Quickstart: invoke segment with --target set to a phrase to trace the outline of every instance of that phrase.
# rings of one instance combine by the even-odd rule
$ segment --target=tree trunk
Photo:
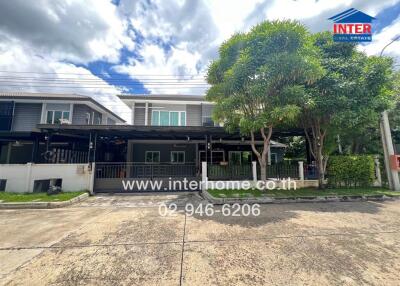
[[[260,169],[260,180],[265,181],[267,180],[267,163],[264,159],[264,162],[261,158],[261,162],[259,159]]]
[[[326,130],[327,129],[323,130],[319,121],[314,121],[308,126],[304,126],[305,134],[309,143],[311,153],[315,160],[318,173],[319,188],[324,189],[325,174],[327,162],[327,156],[325,159],[323,152],[324,141],[326,134]],[[312,135],[312,139],[309,133],[308,127],[310,127]]]
[[[318,171],[318,175],[319,187],[320,189],[324,189],[325,174],[325,170],[324,157],[322,151],[322,143],[321,146],[317,146],[316,159],[316,163]]]
[[[253,151],[256,155],[260,166],[260,178],[262,181],[266,181],[267,177],[267,157],[269,149],[270,141],[272,133],[272,127],[268,127],[268,134],[265,134],[265,129],[263,128],[260,129],[260,132],[263,138],[263,149],[261,153],[258,151],[255,145],[254,132],[251,132],[251,146]]]

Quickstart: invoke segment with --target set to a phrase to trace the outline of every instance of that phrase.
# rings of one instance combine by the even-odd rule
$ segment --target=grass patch
[[[78,191],[80,192],[64,192],[59,194],[49,195],[46,193],[18,193],[0,192],[0,201],[5,202],[46,202],[65,201],[69,200],[82,194],[86,192],[82,191]]]
[[[347,189],[343,188],[337,189],[329,189],[321,190],[313,188],[303,188],[305,189],[289,190],[266,190],[264,191],[255,189],[247,190],[219,190],[213,189],[208,191],[213,197],[220,198],[233,198],[238,197],[242,198],[249,197],[273,197],[277,198],[294,197],[304,197],[327,196],[366,196],[379,195],[396,196],[400,196],[400,192],[394,192],[387,189],[381,188],[367,188]]]

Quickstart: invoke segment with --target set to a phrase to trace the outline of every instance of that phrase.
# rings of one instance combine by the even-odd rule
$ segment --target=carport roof
[[[186,126],[177,126],[173,127],[167,126],[143,126],[121,125],[59,125],[39,124],[38,128],[45,132],[57,133],[60,134],[83,135],[96,134],[103,137],[127,139],[164,139],[187,140],[188,138],[195,140],[200,140],[204,139],[206,135],[214,137],[215,139],[232,140],[240,140],[242,137],[239,132],[232,133],[228,133],[221,127]],[[301,136],[304,134],[302,129],[278,130],[278,129],[273,132],[273,138],[296,136]],[[257,138],[259,141],[261,138]]]

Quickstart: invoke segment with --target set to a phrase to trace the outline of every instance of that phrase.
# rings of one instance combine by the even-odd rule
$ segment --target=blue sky
[[[219,45],[234,33],[248,30],[254,25],[264,20],[287,19],[295,19],[302,22],[313,32],[332,30],[332,22],[328,18],[349,8],[355,8],[377,18],[373,25],[374,34],[372,43],[360,45],[360,49],[369,54],[378,54],[384,45],[400,31],[400,0],[356,0],[352,1],[336,0],[272,0],[268,1],[254,0],[183,1],[147,0],[41,0],[33,1],[16,0],[0,2],[0,71],[17,72],[36,72],[36,74],[27,73],[34,78],[50,77],[58,80],[67,79],[71,82],[68,88],[64,85],[38,84],[37,80],[26,81],[18,90],[31,91],[71,92],[91,95],[124,116],[129,113],[115,95],[122,93],[133,93],[138,94],[161,93],[203,94],[207,87],[203,76],[210,61],[216,58]],[[400,65],[400,43],[395,43],[384,52],[395,58]],[[2,83],[2,88],[16,90]]]

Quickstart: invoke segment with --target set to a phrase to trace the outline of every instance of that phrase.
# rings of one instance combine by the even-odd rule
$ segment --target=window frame
[[[145,151],[145,164],[153,164],[160,163],[160,151]],[[158,153],[158,162],[154,162],[154,155],[152,155],[152,161],[150,162],[147,161],[147,154],[149,153],[153,153],[151,154]]]
[[[186,125],[187,121],[187,116],[186,111],[165,110],[152,110],[151,117],[151,125],[154,126],[188,126]],[[161,112],[168,112],[168,125],[161,125]],[[171,125],[171,113],[178,113],[178,125]],[[158,113],[157,119],[158,119],[156,123],[154,119],[155,118],[154,113]],[[183,116],[182,116],[184,113],[184,119]]]
[[[71,122],[71,114],[70,110],[64,110],[48,109],[46,113],[46,124],[59,124],[61,123],[55,123],[54,119],[55,117],[55,113],[57,112],[61,112],[61,118],[59,119],[67,119],[67,120]],[[49,116],[49,112],[51,112],[51,121],[50,123],[48,122]],[[68,113],[68,117],[66,118],[64,116],[65,113]]]
[[[187,152],[183,151],[171,151],[170,154],[170,163],[173,164],[185,164],[186,160],[186,155],[185,153]],[[179,154],[183,154],[183,162],[173,162],[173,155],[174,153]],[[178,156],[177,158],[179,158]]]
[[[229,151],[228,156],[229,161],[228,161],[230,165],[231,163],[232,154],[239,154],[239,164],[237,165],[242,165],[242,151]]]

